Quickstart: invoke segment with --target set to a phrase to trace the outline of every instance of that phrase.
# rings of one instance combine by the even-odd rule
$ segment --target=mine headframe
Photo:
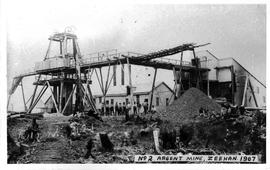
[[[51,90],[51,98],[52,99],[55,111],[64,114],[70,114],[78,111],[82,111],[90,109],[97,111],[91,94],[89,85],[87,79],[86,73],[84,71],[83,77],[81,71],[82,57],[80,51],[77,41],[77,36],[71,33],[65,33],[56,33],[49,37],[50,43],[44,59],[42,62],[36,63],[35,70],[38,76],[36,82],[34,82],[35,87],[29,109],[28,109],[27,113],[30,113],[40,99],[44,92],[39,93],[37,98],[35,98],[38,84]],[[55,42],[58,47],[58,50],[52,49]],[[75,105],[73,105],[72,99],[75,92]],[[88,85],[85,89],[83,84]],[[75,72],[70,70],[74,70],[75,68]],[[42,78],[44,76],[47,78]]]

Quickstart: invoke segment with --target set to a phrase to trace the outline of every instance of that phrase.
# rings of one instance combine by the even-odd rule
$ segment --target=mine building
[[[159,110],[169,105],[173,100],[173,90],[164,82],[156,82],[155,89],[154,87],[153,94],[153,103],[152,105],[158,110]],[[116,102],[118,106],[123,106],[127,105],[128,102],[129,104],[129,99],[127,91],[127,87],[126,89],[124,85],[119,87],[114,86],[109,90],[107,95],[106,96],[106,105],[115,107]],[[134,86],[133,99],[135,105],[146,103],[149,103],[151,96],[152,91],[151,90],[151,83],[142,83],[140,84],[135,84]],[[102,94],[94,94],[94,97],[97,109],[101,109],[103,101],[104,101],[103,96]]]

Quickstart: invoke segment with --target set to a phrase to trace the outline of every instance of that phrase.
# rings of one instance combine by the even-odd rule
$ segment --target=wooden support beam
[[[48,81],[46,81],[47,84],[50,90],[54,104],[58,114],[59,113],[60,113],[55,99],[53,93],[53,91]]]
[[[63,92],[64,84],[63,79],[60,83],[60,93],[59,106],[59,112],[62,112],[62,108],[63,96]]]
[[[209,71],[207,71],[207,95],[209,98],[210,94],[210,90],[209,77]]]
[[[133,100],[133,89],[132,84],[131,69],[131,64],[129,62],[129,58],[126,58],[128,66],[129,81],[130,91],[130,102],[131,108],[130,112],[133,116],[134,113],[133,108],[133,103],[134,105]]]
[[[85,85],[87,86],[88,94],[86,90],[82,85],[83,94],[84,93],[85,94],[87,101],[94,111],[97,112],[96,106],[94,100],[93,102],[93,98],[91,90],[89,84]]]
[[[179,77],[179,82],[181,85],[180,84],[179,94],[177,95],[181,95],[182,79],[182,66],[183,56],[183,52],[181,52],[180,64]]]
[[[27,114],[30,113],[31,113],[31,112],[39,101],[47,89],[47,86],[44,84],[36,99],[34,102],[29,108],[27,112]]]
[[[62,41],[59,41],[60,45],[60,56],[61,54],[63,58],[63,47],[62,43],[63,45]]]
[[[104,92],[105,92],[105,89],[103,81],[103,76],[101,68],[99,68],[100,74],[100,78],[103,91]],[[106,94],[104,94],[104,95],[105,95]]]
[[[104,84],[103,80],[103,76],[101,68],[99,68],[100,74],[101,83],[103,91],[104,105],[104,109],[106,112],[106,96]]]
[[[86,102],[84,103],[87,103],[91,105],[91,101],[90,98],[87,93],[83,85],[81,84],[80,83],[79,87],[83,95],[84,95],[83,98],[84,100],[86,97]]]
[[[64,113],[71,99],[74,92],[77,87],[77,85],[74,85],[74,86],[69,96],[67,101],[66,102],[64,107],[61,113],[62,115]]]
[[[33,96],[32,94],[26,102],[27,105],[28,103],[31,99]]]
[[[173,67],[174,83],[175,81],[174,88],[175,86],[174,91],[174,96],[177,98],[178,97],[177,92],[178,91],[177,88],[177,76],[175,67]]]
[[[232,96],[231,99],[232,104],[235,104],[234,99],[235,94],[234,96],[235,92],[234,85],[235,81],[234,76],[234,68],[232,65],[230,70],[231,72],[231,83],[232,81],[231,85],[232,83],[231,96]]]
[[[249,78],[247,75],[246,77],[244,89],[242,100],[242,105],[240,106],[244,106],[245,104],[245,99],[246,101],[245,97],[246,99],[246,93],[248,84],[248,80]]]
[[[11,94],[8,95],[7,106],[7,110],[8,112],[8,108],[11,97]]]
[[[248,79],[250,88],[251,88],[251,90],[255,103],[256,107],[258,107],[258,105],[255,94],[254,95],[254,91],[252,85],[250,81],[250,79]]]
[[[155,85],[157,70],[157,68],[155,68],[154,76],[152,84],[151,94],[150,98],[151,96],[150,101],[150,102],[148,110],[151,111],[152,107],[153,100],[153,96]]]
[[[199,63],[196,63],[196,88],[200,89],[200,76]],[[196,56],[194,48],[192,51],[193,53],[194,59],[196,59]]]
[[[106,111],[106,99],[104,98],[106,98],[104,89],[100,79],[99,78],[98,74],[97,73],[96,68],[95,70],[96,76],[98,80],[103,96],[103,100],[104,104],[103,107],[104,105],[104,111]],[[101,73],[101,68],[100,71]]]
[[[169,102],[171,102],[173,97],[175,98],[175,92],[174,94],[176,86],[174,84],[173,92],[169,99]]]
[[[93,73],[94,72],[93,69],[90,69],[90,73],[91,71],[89,78],[91,80]]]
[[[113,75],[112,75],[107,88],[106,93],[106,95],[108,91],[110,86],[113,79],[116,75],[116,72],[114,72]]]
[[[52,40],[50,40],[49,43],[48,50],[47,48],[46,54],[43,60],[44,61],[48,58],[49,58],[50,51],[51,47]]]
[[[102,87],[101,82],[100,80],[97,72],[96,69],[94,69],[96,74],[97,79],[101,89],[103,96],[105,92],[104,91]]]
[[[28,109],[27,113],[31,113],[34,108],[37,104],[47,89],[47,85],[46,87],[42,92],[37,98],[34,103],[30,109]]]
[[[34,101],[36,92],[38,85],[38,83],[37,83],[34,90],[32,99],[30,104],[30,108],[31,107]],[[42,74],[39,74],[37,82],[38,80],[39,82],[41,75]]]
[[[90,86],[87,82],[87,88],[88,92],[91,97],[92,103],[94,104],[93,108],[95,112],[98,112],[97,108],[96,110],[96,105],[94,101],[93,102],[93,97]]]
[[[64,37],[64,40],[62,42],[62,55],[64,59],[67,52],[67,37]]]
[[[107,93],[108,85],[109,76],[111,65],[109,63],[109,68],[108,69],[106,81],[105,88],[105,92],[107,95],[106,91]]]
[[[44,84],[42,88],[40,91],[41,92],[39,92],[37,97],[32,104],[31,106],[30,104],[28,111],[25,113],[31,113],[32,109],[33,109],[38,98],[39,98],[43,91],[45,87]]]
[[[25,98],[23,84],[22,80],[21,82],[21,86],[22,94],[24,105],[25,111],[27,111],[27,108]]]

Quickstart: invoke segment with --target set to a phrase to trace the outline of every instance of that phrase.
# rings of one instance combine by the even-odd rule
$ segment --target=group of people
[[[146,101],[142,104],[135,102],[134,101],[133,108],[132,107],[130,102],[127,103],[127,105],[124,101],[122,104],[117,102],[113,105],[109,105],[109,104],[104,107],[104,103],[103,102],[100,109],[100,113],[104,116],[120,116],[128,114],[131,114],[132,110],[134,115],[140,115],[147,114],[149,105],[147,101]],[[156,107],[152,106],[152,110],[155,110],[155,108]]]

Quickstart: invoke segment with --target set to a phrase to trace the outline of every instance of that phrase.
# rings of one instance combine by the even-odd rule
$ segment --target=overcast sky
[[[266,78],[266,6],[262,5],[176,5],[170,4],[148,5],[98,4],[93,4],[87,1],[82,2],[78,1],[73,1],[76,3],[64,3],[61,1],[33,1],[25,3],[29,1],[17,1],[14,4],[12,0],[8,2],[7,14],[8,20],[7,26],[8,36],[8,84],[16,72],[20,72],[33,67],[35,62],[40,61],[44,58],[48,45],[48,36],[55,32],[62,32],[68,26],[73,26],[83,55],[102,50],[117,49],[121,51],[132,51],[141,53],[145,53],[176,46],[186,42],[203,43],[210,43],[212,44],[199,50],[208,50],[219,58],[233,57],[238,61],[260,80],[265,84]]]

